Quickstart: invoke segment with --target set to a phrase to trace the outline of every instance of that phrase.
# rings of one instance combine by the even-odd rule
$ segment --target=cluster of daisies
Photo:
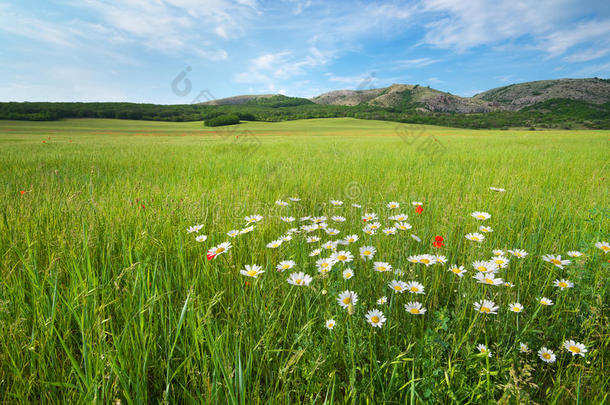
[[[282,235],[266,244],[267,249],[277,249],[296,238],[312,246],[309,256],[316,257],[315,268],[325,288],[327,278],[333,269],[339,268],[343,279],[348,280],[354,277],[354,270],[350,267],[356,258],[354,250],[364,263],[371,262],[372,271],[383,273],[391,272],[399,277],[405,274],[387,262],[374,260],[378,249],[367,244],[352,248],[361,239],[357,233],[340,237],[339,225],[347,220],[343,215],[332,216],[305,216],[298,219],[291,216],[279,216],[281,221],[290,224],[297,222],[301,225],[289,229]],[[480,284],[510,288],[515,286],[499,276],[500,271],[508,267],[510,260],[522,260],[529,256],[527,251],[520,249],[495,249],[490,259],[472,262],[473,278]],[[389,236],[404,232],[420,244],[422,239],[409,231],[413,228],[408,222],[408,214],[400,213],[386,216],[391,226],[382,226],[378,213],[366,212],[359,216],[363,224],[362,233],[369,236],[379,233]],[[315,278],[303,271],[294,271],[298,264],[293,260],[282,260],[275,266],[278,273],[288,272],[287,283],[300,287],[309,287]],[[425,286],[414,280],[406,282],[395,278],[388,283],[388,288],[396,294],[406,293],[415,297],[427,294]],[[407,260],[414,265],[447,265],[447,257],[435,254],[410,255]],[[339,293],[336,299],[338,305],[352,315],[358,302],[358,295],[356,291],[346,290]],[[570,251],[565,254],[572,259],[563,258],[559,255],[544,254],[542,260],[562,269],[576,259],[583,257],[584,253],[577,251]],[[496,316],[501,308],[492,300],[483,299],[473,304],[474,310],[482,316]],[[234,238],[253,231],[258,223],[264,219],[261,215],[246,216],[244,228],[227,232],[227,236]],[[381,309],[373,308],[366,312],[365,319],[373,328],[382,328],[387,320]],[[207,260],[213,260],[232,249],[232,242],[226,241],[207,250]],[[466,233],[465,238],[473,242],[481,243],[486,239],[484,234],[494,232],[490,226],[480,225],[477,232]],[[562,346],[573,355],[584,356],[587,350],[584,344],[567,339]],[[427,310],[422,303],[414,299],[404,304],[405,311],[412,315],[424,315]],[[241,275],[256,279],[266,272],[261,265],[252,264],[239,271]],[[548,348],[542,347],[537,354],[543,361],[551,363],[556,361],[556,355]],[[193,233],[197,242],[207,241],[207,236],[200,233],[204,225],[194,225],[187,229],[187,233]],[[469,272],[463,265],[451,264],[446,269],[460,279]],[[554,286],[563,291],[574,287],[574,282],[563,278],[554,280]],[[476,211],[470,214],[475,220],[483,222],[492,218],[488,212]],[[518,302],[508,304],[508,311],[518,314],[524,311],[524,306]],[[275,204],[284,208],[301,200],[290,196],[289,201],[279,200]],[[605,253],[610,253],[610,243],[599,242],[594,245]],[[553,301],[546,297],[540,297],[536,300],[543,306],[553,306]],[[391,213],[400,208],[400,203],[393,201],[385,205]],[[491,356],[491,351],[481,343],[477,348],[481,355]],[[417,214],[423,213],[423,203],[415,200],[412,204]],[[444,247],[444,239],[438,235],[432,244],[436,248]],[[325,321],[325,327],[332,331],[336,325],[334,318]],[[339,200],[330,200],[330,206],[341,209],[343,202]],[[383,296],[376,301],[380,307],[387,302],[387,297]],[[529,352],[528,345],[521,343],[521,352]],[[359,204],[352,204],[353,208],[361,209]],[[491,188],[493,191],[502,192],[505,190]],[[324,234],[329,240],[321,241]],[[323,252],[328,252],[327,257],[322,257]],[[322,289],[322,294],[327,294],[326,289]]]

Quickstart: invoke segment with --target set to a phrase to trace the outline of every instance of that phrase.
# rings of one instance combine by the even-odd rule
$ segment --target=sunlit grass
[[[100,402],[218,402],[260,403],[317,402],[470,402],[520,401],[602,403],[609,388],[608,258],[593,243],[609,239],[608,131],[474,131],[430,127],[424,132],[441,142],[443,153],[432,153],[422,145],[425,137],[407,138],[396,135],[396,123],[334,119],[274,123],[247,123],[228,129],[204,129],[200,123],[163,123],[104,120],[71,120],[48,123],[0,122],[0,253],[2,281],[0,288],[0,395],[3,401]],[[344,215],[346,222],[328,224],[342,231],[337,238],[320,234],[321,242],[307,245],[299,234],[276,250],[264,247],[308,215]],[[309,252],[320,243],[357,233],[359,241],[346,247],[356,258],[351,264],[336,265],[327,278],[320,278]],[[498,274],[516,287],[477,285],[472,261],[490,259],[493,249],[517,248],[530,252],[526,259],[514,259]],[[396,212],[408,213],[412,230],[392,236],[363,234],[361,214],[376,211],[384,228],[394,224],[386,218]],[[288,273],[274,270],[280,260],[295,260],[297,270],[315,277],[308,288],[287,284]],[[470,216],[472,211],[490,212],[492,231],[480,245],[463,237],[483,224]],[[562,254],[574,249],[586,254],[562,270],[540,259],[542,254]],[[421,282],[426,295],[395,294],[387,285],[392,279]],[[408,256],[427,253],[446,255],[448,264],[428,267],[408,263]],[[335,302],[340,291],[355,290],[360,298],[351,316]],[[225,232],[245,227],[245,215],[264,215],[254,231],[231,239]],[[568,338],[587,345],[586,357],[573,357],[560,346]],[[490,298],[500,307],[497,315],[477,315],[473,303]],[[364,316],[373,307],[382,310],[387,320],[382,328],[372,328]],[[229,239],[234,248],[210,262],[206,258],[206,250]],[[200,222],[209,240],[198,244],[185,229]],[[405,275],[374,272],[372,261],[387,261]],[[556,353],[557,363],[543,363],[535,353],[544,345]],[[255,279],[239,274],[246,264],[258,264],[266,271]],[[422,316],[407,314],[403,304],[418,300],[428,311]],[[376,246],[375,260],[365,262],[358,256],[358,246]],[[461,279],[446,270],[451,263],[465,266],[469,272]],[[568,278],[576,286],[562,291],[552,285],[553,279]],[[273,202],[298,195],[301,201],[282,208]],[[514,301],[526,307],[519,316],[507,310]],[[542,308],[536,299],[548,296],[556,305]],[[345,281],[341,273],[346,266],[354,269],[354,277]],[[445,247],[432,247],[435,235],[443,235]],[[493,356],[478,355],[478,344],[485,344]],[[423,201],[423,212],[417,215],[410,201]],[[519,342],[528,343],[530,354],[519,354]],[[281,222],[280,214],[297,217],[293,224]],[[330,205],[331,198],[345,201],[341,209]],[[402,204],[396,211],[385,207],[391,200]],[[332,332],[325,327],[326,319],[337,321]],[[506,188],[506,193],[491,192],[489,186]],[[382,295],[389,299],[386,305],[375,305]],[[409,234],[422,238],[419,244]]]

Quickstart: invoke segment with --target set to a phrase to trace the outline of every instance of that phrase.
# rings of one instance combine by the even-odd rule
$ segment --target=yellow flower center
[[[340,255],[336,258],[341,261],[347,260],[347,256],[345,255]]]
[[[561,261],[557,259],[551,259],[550,262],[556,265],[560,265],[561,263]]]
[[[480,219],[485,219],[485,216],[483,215],[478,215],[477,218]]]
[[[218,249],[217,247],[216,254],[218,254],[224,251],[225,249],[223,247],[219,247]]]
[[[478,241],[480,239],[476,236],[472,236],[472,240],[474,241]]]
[[[343,299],[343,303],[347,305],[351,303],[351,298],[349,297],[347,297]]]
[[[494,282],[495,281],[489,278],[485,278],[484,282],[485,281],[488,284],[493,284]]]
[[[362,253],[365,255],[370,255],[371,253],[372,252],[367,250]]]
[[[521,308],[517,306],[515,306],[511,309],[515,312],[520,312],[521,310]]]
[[[478,266],[477,269],[478,270],[481,272],[484,272],[488,269],[484,266]]]
[[[415,286],[414,286],[409,289],[413,292],[418,292],[419,290],[419,288]]]
[[[606,245],[602,246],[601,245],[601,249],[605,252],[606,252],[610,251],[610,246],[604,246]]]
[[[483,306],[480,308],[480,312],[486,313],[490,313],[491,312],[490,308]]]
[[[387,268],[383,266],[379,266],[379,271],[385,271],[386,269]]]
[[[396,291],[402,291],[402,287],[399,285],[395,285],[394,288]]]
[[[420,313],[419,309],[415,308],[411,308],[410,311],[413,314],[418,314]]]
[[[373,316],[372,315],[371,320],[374,323],[378,323],[380,319],[379,318],[378,316]]]
[[[450,270],[456,274],[459,274],[461,272],[459,268],[453,268]]]
[[[424,264],[429,264],[430,262],[430,260],[425,258],[423,259],[421,259],[420,262]]]
[[[326,268],[328,265],[328,263],[323,263],[322,262],[321,267]]]
[[[297,285],[301,285],[303,281],[302,279],[296,279],[295,282]]]
[[[571,346],[567,349],[570,351],[574,353],[579,353],[581,352],[580,348],[579,348],[576,346]]]
[[[551,356],[549,353],[545,352],[542,355],[543,358],[548,360],[549,358],[550,360]]]
[[[256,270],[248,270],[247,274],[252,277],[256,276],[257,272]]]
[[[563,282],[560,282],[558,283],[559,287],[564,288],[568,286],[567,283]]]

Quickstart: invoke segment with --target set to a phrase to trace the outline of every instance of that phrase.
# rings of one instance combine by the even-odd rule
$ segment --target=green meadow
[[[0,402],[5,403],[324,403],[608,403],[610,387],[610,256],[594,245],[610,239],[610,199],[608,189],[610,131],[469,130],[339,118],[268,123],[250,122],[228,127],[204,128],[202,122],[174,123],[88,119],[47,122],[0,121]],[[309,256],[314,249],[354,233],[360,240],[336,248],[353,253],[353,262],[335,264],[327,275],[318,272],[315,261],[333,254],[323,247],[319,257]],[[492,259],[494,249],[502,249],[510,263],[495,274],[514,286],[477,284],[473,262]],[[404,212],[412,229],[391,235],[363,233],[362,214],[376,212],[382,229],[395,225],[388,217]],[[337,236],[300,230],[304,216],[327,216],[328,227],[340,230]],[[397,293],[387,286],[392,280],[417,281],[425,287],[425,294]],[[448,263],[429,266],[409,262],[409,255],[443,255]],[[245,215],[262,214],[253,231],[229,238],[227,232],[246,228]],[[358,293],[358,302],[346,311],[336,300],[345,289]],[[286,281],[292,272],[303,272],[314,278],[308,286],[293,286]],[[500,307],[496,315],[477,312],[473,303],[486,299]],[[209,261],[205,256],[208,249],[228,240],[233,248]],[[382,310],[387,321],[375,328],[365,318],[370,309]],[[575,356],[562,346],[567,339],[584,344],[588,352]],[[464,238],[484,225],[493,228],[480,243]],[[572,262],[560,268],[542,259],[545,254],[559,255]],[[411,315],[403,305],[416,300],[428,310],[422,315]],[[255,263],[266,271],[255,278],[242,275],[239,271]],[[300,229],[277,248],[265,247],[292,228]],[[364,261],[359,254],[359,246],[375,246],[374,260]],[[543,346],[555,352],[556,362],[544,362],[537,353]],[[207,240],[200,243],[186,229],[198,223]],[[295,269],[279,272],[275,268],[281,260],[294,260]],[[378,272],[372,267],[375,261],[389,262],[394,271]],[[486,211],[492,218],[481,222],[470,216],[473,211]],[[447,270],[455,263],[468,271],[462,278]],[[507,249],[524,249],[528,254],[524,259],[511,256]],[[567,279],[575,286],[561,290],[553,281]],[[509,303],[522,303],[523,313],[511,313]],[[433,247],[434,236],[443,236],[444,247]],[[541,296],[554,301],[550,307],[539,304]],[[422,202],[423,211],[418,214],[411,202]],[[354,270],[352,279],[341,276],[346,268]],[[319,242],[306,243],[306,236],[320,236]],[[567,257],[567,251],[580,251],[583,257]],[[282,215],[296,218],[291,224],[279,220]],[[324,324],[331,318],[337,323],[331,331]],[[399,209],[386,208],[390,201],[401,203]],[[346,222],[333,222],[331,216],[344,216]],[[485,344],[490,356],[476,348]],[[338,208],[330,200],[344,201]]]

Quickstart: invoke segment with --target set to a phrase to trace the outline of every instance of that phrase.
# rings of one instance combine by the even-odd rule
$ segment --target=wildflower
[[[398,202],[392,201],[387,204],[387,208],[392,209],[394,209],[399,208],[400,204]]]
[[[240,273],[245,276],[256,278],[261,274],[265,272],[266,271],[263,271],[261,266],[255,265],[245,265],[245,270],[240,270]]]
[[[514,284],[510,282],[506,281],[504,282],[504,286],[512,288],[514,287]]]
[[[529,348],[527,344],[525,343],[520,343],[520,352],[523,353],[527,353],[529,352]]]
[[[375,254],[376,252],[376,248],[372,246],[361,246],[359,250],[361,258],[365,260],[371,260]]]
[[[539,300],[540,304],[546,306],[552,306],[554,304],[553,301],[545,297],[541,297]]]
[[[334,264],[335,264],[335,260],[332,258],[324,258],[316,261],[316,266],[318,267],[318,271],[322,273],[326,273],[331,270]]]
[[[332,255],[332,259],[337,262],[340,262],[345,263],[353,261],[354,256],[353,256],[351,252],[347,251],[338,251]]]
[[[376,230],[368,227],[368,226],[363,228],[363,232],[369,235],[374,235],[376,234]]]
[[[584,357],[586,352],[588,351],[585,346],[584,344],[576,342],[573,340],[566,340],[563,344],[564,348],[572,354],[572,356],[579,355],[583,356]]]
[[[330,200],[331,205],[335,206],[339,206],[343,205],[343,201],[337,200]]]
[[[413,281],[412,281],[408,283],[407,283],[406,287],[410,293],[419,294],[425,294],[423,285],[417,282]]]
[[[325,222],[326,222],[327,218],[324,216],[320,216],[318,217],[312,217],[311,220],[314,224],[319,224]]]
[[[479,354],[484,355],[488,357],[491,357],[492,355],[491,351],[487,349],[486,345],[482,344],[477,345],[477,347],[479,351]]]
[[[398,280],[393,280],[389,283],[389,287],[395,291],[396,292],[403,293],[406,289],[407,284],[405,282]]]
[[[417,205],[415,209],[416,213],[421,214],[423,211],[423,206],[421,205]]]
[[[472,278],[476,279],[478,283],[489,285],[499,285],[503,283],[503,280],[500,278],[495,278],[493,273],[489,274],[490,273],[487,274],[479,272]]]
[[[496,304],[492,301],[488,300],[482,300],[482,301],[474,303],[474,306],[477,311],[481,313],[488,314],[497,314],[499,307],[494,305]]]
[[[380,305],[386,304],[387,302],[387,297],[385,296],[380,297],[377,301],[377,304]]]
[[[337,299],[338,302],[341,307],[346,308],[353,306],[357,303],[358,299],[358,295],[354,292],[349,290],[346,290],[339,294],[339,296]]]
[[[207,236],[205,235],[199,235],[194,239],[198,242],[201,243],[207,240]]]
[[[280,240],[283,242],[287,242],[291,240],[292,240],[292,236],[289,234],[285,234],[287,235],[280,236]]]
[[[499,249],[495,249],[494,251],[493,249],[493,255],[496,256],[504,256],[505,254],[503,250]]]
[[[423,206],[423,202],[415,201],[414,200],[411,204],[416,207],[419,206]]]
[[[420,243],[421,241],[421,239],[416,235],[412,234],[410,235],[416,242]]]
[[[449,271],[455,274],[460,277],[463,277],[464,273],[468,272],[464,269],[464,267],[463,266],[459,266],[455,264],[453,265],[451,265],[448,270]]]
[[[297,286],[309,286],[310,282],[312,281],[312,277],[302,272],[296,272],[298,273],[293,273],[288,277],[287,282],[290,284]]]
[[[375,261],[374,266],[375,271],[382,272],[390,271],[392,270],[392,266],[389,263],[385,262],[376,262]]]
[[[224,242],[219,245],[215,247],[213,247],[207,252],[208,260],[210,260],[216,257],[221,254],[225,253],[232,247],[230,243],[228,242]]]
[[[362,222],[370,222],[370,221],[378,219],[378,217],[376,213],[366,213],[360,218],[364,221]]]
[[[443,244],[444,238],[441,236],[436,236],[435,239],[434,243],[433,241],[433,246],[437,248],[444,246],[444,242]]]
[[[538,351],[538,355],[542,361],[549,363],[554,363],[556,360],[556,356],[553,352],[552,350],[545,348],[547,347],[543,347]]]
[[[498,270],[498,266],[492,261],[476,261],[472,263],[473,267],[478,271],[482,273],[496,273]]]
[[[301,217],[300,220],[301,222],[305,222],[306,221],[311,220],[311,216],[303,216],[305,217]]]
[[[203,227],[205,225],[201,224],[198,224],[200,225],[194,225],[187,228],[187,233],[196,233],[200,231]]]
[[[478,220],[486,220],[492,217],[491,216],[489,213],[486,212],[482,212],[476,211],[472,213],[471,212],[471,216]]]
[[[348,268],[344,270],[342,274],[344,279],[346,280],[351,279],[354,275],[353,270],[350,268]]]
[[[268,248],[272,248],[274,249],[279,247],[283,242],[282,238],[277,240],[273,241],[267,244],[266,247]]]
[[[402,222],[407,220],[408,219],[408,215],[403,213],[399,214],[397,214],[393,216],[389,217],[389,219],[398,222]]]
[[[288,204],[289,203],[281,200],[277,200],[275,203],[276,205],[281,206],[287,206]]]
[[[322,248],[329,250],[335,250],[337,246],[337,243],[333,241],[326,241],[322,246]]]
[[[517,302],[511,304],[509,304],[509,307],[510,311],[517,313],[518,313],[522,312],[524,308],[523,305]]]
[[[346,220],[346,218],[342,216],[335,216],[331,217],[331,220],[335,222],[345,222]]]
[[[566,279],[563,279],[559,280],[555,280],[554,282],[554,286],[558,287],[562,291],[567,288],[571,288],[574,287],[574,284],[568,280]]]
[[[493,231],[493,229],[491,227],[487,226],[480,226],[479,229],[480,232],[487,233],[492,233]]]
[[[250,232],[254,230],[254,226],[249,226],[247,227],[246,227],[241,230],[240,229],[240,234],[245,234]]]
[[[447,263],[447,258],[444,256],[440,255],[436,255],[435,257],[434,255],[435,261],[436,263],[445,264]]]
[[[320,237],[316,236],[310,236],[306,238],[306,242],[308,243],[312,243],[320,241]]]
[[[584,254],[578,251],[569,251],[568,250],[567,255],[574,258],[582,257]]]
[[[341,232],[337,229],[331,228],[327,228],[325,231],[327,234],[331,236],[337,235]]]
[[[393,235],[396,234],[397,231],[396,228],[392,227],[388,228],[383,229],[383,233],[389,236],[389,235]]]
[[[492,191],[499,192],[503,192],[507,191],[503,188],[492,187],[488,188]]]
[[[517,249],[513,250],[508,250],[509,253],[518,258],[525,258],[528,254],[529,253],[524,250],[520,249]]]
[[[359,238],[358,235],[352,234],[354,235],[348,235],[344,240],[345,243],[347,244],[357,242]]]
[[[405,306],[405,310],[411,314],[416,315],[422,315],[426,312],[426,308],[422,307],[422,304],[418,302],[408,302]]]
[[[610,252],[610,243],[606,242],[597,242],[596,244],[595,242],[595,247],[596,247],[602,250],[605,254]]]
[[[385,322],[386,320],[384,314],[380,311],[376,309],[374,309],[367,312],[366,317],[367,320],[373,327],[377,327],[381,328]]]
[[[240,234],[240,231],[238,230],[232,230],[228,232],[227,231],[227,235],[230,237],[234,238]]]
[[[361,205],[354,203],[353,202],[352,207],[357,208],[361,208]]]
[[[325,322],[325,327],[330,330],[332,330],[335,326],[336,323],[334,319],[330,319]]]
[[[393,227],[399,230],[404,231],[412,229],[412,227],[409,223],[403,222],[396,222]]]
[[[289,197],[288,199],[293,202],[297,202],[301,200],[300,198],[296,197]]]
[[[378,222],[374,222],[367,225],[368,229],[376,230],[380,228],[381,226],[382,225]]]
[[[569,265],[571,262],[570,260],[566,260],[566,259],[562,260],[560,255],[555,256],[551,255],[543,255],[542,258],[545,261],[551,263],[561,269],[563,269],[565,265]]]
[[[253,215],[249,216],[246,216],[245,219],[247,224],[258,222],[262,220],[264,218],[260,215]]]
[[[285,222],[289,223],[294,221],[295,219],[294,217],[290,216],[281,216],[280,219],[284,222]]]
[[[478,233],[467,233],[469,234],[465,235],[465,238],[469,240],[481,243],[485,238],[482,234]]]
[[[502,268],[503,268],[507,267],[509,263],[509,259],[503,256],[494,256],[490,261],[494,263],[497,267]]]
[[[309,255],[310,257],[319,256],[321,252],[321,249],[314,249]]]
[[[283,271],[292,269],[296,264],[294,261],[290,260],[285,260],[287,261],[281,261],[276,267],[277,271],[279,272],[283,272]]]

